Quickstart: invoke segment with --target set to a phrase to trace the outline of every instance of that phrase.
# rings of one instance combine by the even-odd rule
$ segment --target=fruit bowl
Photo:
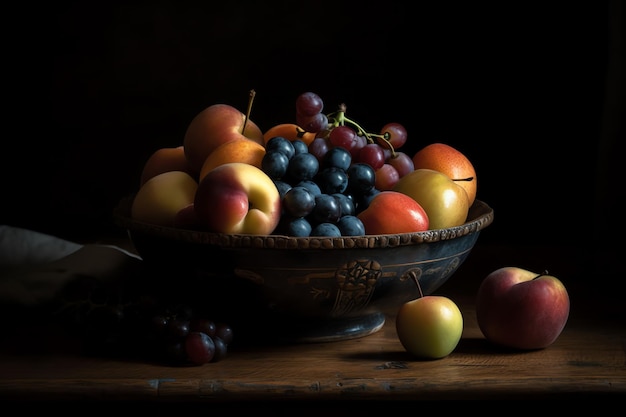
[[[154,287],[230,324],[237,330],[239,340],[266,338],[291,342],[324,342],[362,337],[376,332],[384,325],[386,315],[395,313],[400,305],[420,295],[414,279],[418,279],[423,295],[431,294],[449,279],[469,255],[483,229],[493,222],[493,209],[485,203],[477,199],[470,209],[468,219],[462,226],[404,234],[345,237],[291,237],[279,235],[232,235],[158,226],[133,220],[129,214],[133,196],[120,201],[114,212],[115,223],[126,230],[136,250],[143,260]]]

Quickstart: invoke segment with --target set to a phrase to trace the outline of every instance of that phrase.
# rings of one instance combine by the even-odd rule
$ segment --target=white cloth
[[[32,305],[48,301],[54,297],[61,288],[74,278],[87,276],[99,279],[105,279],[138,272],[141,264],[141,258],[136,255],[116,246],[96,244],[79,244],[30,230],[0,225],[0,303]]]

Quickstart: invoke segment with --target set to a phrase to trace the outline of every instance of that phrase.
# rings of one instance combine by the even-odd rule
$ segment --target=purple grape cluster
[[[85,353],[89,355],[110,356],[148,360],[171,365],[200,365],[221,361],[226,357],[229,345],[233,340],[233,328],[226,323],[212,320],[201,314],[196,314],[192,306],[188,303],[168,299],[150,292],[132,291],[132,295],[116,286],[107,287],[95,281],[79,279],[63,290],[63,298],[56,310],[57,316],[68,328],[72,333],[80,336]],[[144,282],[139,288],[145,288]]]

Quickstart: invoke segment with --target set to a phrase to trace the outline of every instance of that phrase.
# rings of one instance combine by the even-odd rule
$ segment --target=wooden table
[[[576,262],[577,256],[564,255],[567,251],[553,252],[549,257],[563,256],[561,276],[569,288],[572,305],[570,318],[564,331],[553,345],[543,350],[523,352],[507,351],[493,347],[483,337],[476,323],[473,300],[480,278],[497,266],[514,263],[533,268],[537,252],[546,256],[545,250],[527,248],[526,252],[501,248],[477,246],[468,260],[438,292],[453,298],[460,306],[465,319],[463,337],[455,351],[446,358],[430,361],[416,360],[404,351],[396,336],[393,317],[388,317],[384,327],[374,335],[345,341],[313,344],[241,346],[230,350],[225,360],[196,367],[172,367],[134,361],[82,356],[71,341],[30,336],[41,344],[32,350],[12,350],[13,343],[3,343],[0,353],[0,399],[5,402],[57,404],[64,402],[110,405],[120,402],[141,403],[157,412],[182,404],[192,405],[197,410],[220,410],[221,414],[243,410],[259,412],[264,407],[291,407],[302,415],[317,414],[325,404],[339,404],[324,410],[325,415],[344,408],[370,410],[370,405],[398,401],[473,399],[566,399],[570,401],[624,397],[626,393],[626,310],[616,291],[590,290],[579,277],[584,276]]]

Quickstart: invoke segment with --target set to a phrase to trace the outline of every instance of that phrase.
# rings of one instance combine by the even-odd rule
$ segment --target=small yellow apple
[[[147,223],[165,226],[174,226],[176,218],[180,210],[193,203],[198,185],[197,181],[187,173],[182,171],[169,171],[157,175],[147,180],[138,190],[133,200],[131,207],[131,217],[135,220]]]
[[[463,329],[463,319],[462,314],[457,305],[449,297],[434,295],[428,295],[417,298],[407,302],[400,307],[396,317],[396,329],[398,338],[406,351],[419,358],[428,359],[439,359],[447,356],[454,351],[461,338]]]

